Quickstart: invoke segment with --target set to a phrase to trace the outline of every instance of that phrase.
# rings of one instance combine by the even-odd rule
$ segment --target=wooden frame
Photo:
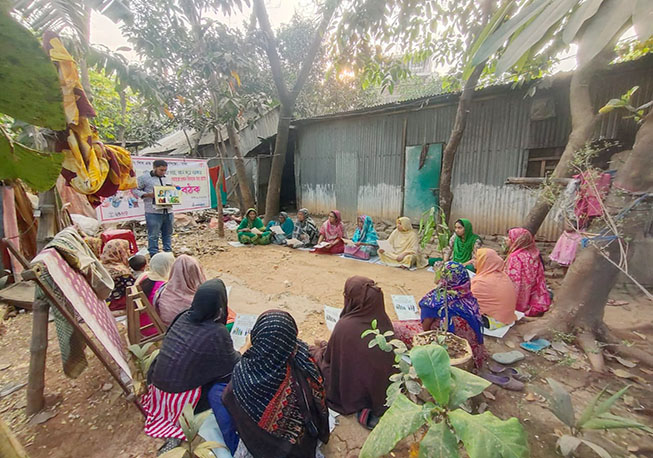
[[[126,300],[127,324],[127,336],[130,344],[136,344],[140,345],[146,343],[161,340],[164,336],[167,328],[145,294],[139,286],[135,285],[128,288]],[[140,317],[141,313],[146,313],[150,318],[152,323],[142,327],[140,325]],[[141,331],[152,328],[150,327],[154,327],[159,331],[157,335],[143,337]]]
[[[111,364],[102,352],[100,348],[86,332],[64,304],[60,303],[53,290],[41,280],[38,274],[42,271],[41,267],[36,267],[32,268],[27,260],[19,253],[15,249],[11,244],[6,244],[11,253],[21,264],[25,269],[21,274],[22,278],[27,281],[32,280],[40,287],[50,303],[54,305],[65,318],[80,334],[87,345],[97,357],[123,390],[127,399],[133,402],[144,416],[146,416],[146,412],[132,391],[122,379],[118,371]],[[39,341],[34,342],[39,336],[33,333],[31,347],[44,345]],[[36,376],[43,379],[44,374],[34,374],[30,367],[30,378]],[[43,396],[43,384],[40,385],[40,396]],[[45,346],[47,347],[47,330]]]

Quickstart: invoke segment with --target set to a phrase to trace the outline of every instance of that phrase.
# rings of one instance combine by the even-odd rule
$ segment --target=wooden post
[[[27,390],[26,394],[27,398],[26,415],[31,415],[41,411],[45,405],[44,395],[45,369],[48,340],[48,328],[49,306],[46,300],[34,302],[32,316],[32,333],[30,347],[30,360]],[[55,234],[56,222],[56,213],[55,209],[56,203],[54,187],[39,196],[39,204],[40,216],[37,234],[37,251],[40,252]]]
[[[223,208],[222,197],[221,193],[224,174],[224,166],[222,162],[219,169],[217,188],[216,191],[217,198],[218,220],[218,237],[223,238],[225,237],[224,224],[224,215]]]

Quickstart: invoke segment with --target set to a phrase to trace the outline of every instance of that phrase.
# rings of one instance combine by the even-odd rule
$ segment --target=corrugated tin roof
[[[245,155],[259,144],[261,138],[266,138],[276,133],[279,115],[279,108],[278,106],[271,109],[258,118],[250,122],[239,131],[240,137],[241,153]],[[193,129],[187,129],[185,135],[183,130],[178,130],[158,140],[156,144],[141,150],[138,154],[145,156],[159,154],[166,154],[170,156],[185,156],[189,155],[191,149],[188,143],[187,136],[191,143],[195,143],[199,134]],[[199,146],[208,145],[212,145],[214,141],[214,136],[213,132],[209,131],[204,133],[199,142]],[[228,142],[228,136],[226,128],[222,127],[222,138]]]

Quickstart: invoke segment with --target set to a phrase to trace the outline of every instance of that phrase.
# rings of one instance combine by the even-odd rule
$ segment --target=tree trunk
[[[590,90],[591,79],[598,71],[606,67],[610,60],[612,53],[604,51],[585,66],[574,71],[570,82],[569,95],[572,129],[565,149],[559,161],[551,175],[552,179],[565,178],[570,178],[573,172],[571,165],[576,152],[585,146],[592,134],[599,117],[593,105]],[[541,192],[536,203],[527,216],[523,226],[535,235],[544,221],[555,201]],[[556,198],[562,187],[552,183],[552,187]],[[612,50],[612,42],[605,50]],[[579,48],[579,54],[583,51]]]
[[[48,326],[49,306],[47,301],[34,301],[32,316],[32,331],[30,347],[30,361],[28,377],[26,415],[32,415],[44,409],[45,402],[44,397],[45,371],[48,341]],[[39,209],[41,213],[37,234],[37,251],[40,252],[55,234],[57,224],[55,187],[39,195]]]
[[[599,346],[592,340],[597,337],[607,340],[603,319],[605,306],[609,293],[616,282],[619,269],[614,265],[620,263],[621,251],[617,240],[610,240],[596,243],[581,251],[569,270],[557,294],[554,312],[546,322],[538,323],[539,335],[545,335],[550,329],[567,330],[574,329],[583,337],[579,341],[588,354],[595,370],[602,370]],[[617,222],[620,231],[619,238],[623,243],[644,236],[648,228],[653,198],[644,194],[653,192],[653,172],[651,166],[653,159],[653,110],[648,115],[638,131],[633,149],[619,170],[606,200],[605,206],[613,220]],[[593,233],[599,232],[606,226],[599,218],[588,232]],[[651,366],[653,358],[649,353],[648,357],[640,355],[640,361]],[[625,212],[621,218],[616,215],[640,199],[636,206]],[[627,256],[631,254],[632,248],[627,251]]]
[[[274,82],[277,89],[280,102],[280,115],[273,159],[272,161],[266,199],[266,223],[279,213],[280,194],[282,177],[289,135],[290,123],[297,98],[304,86],[312,69],[314,61],[321,48],[322,39],[336,9],[340,5],[340,0],[327,2],[321,21],[316,30],[293,87],[290,91],[284,80],[275,38],[263,0],[253,0],[253,11],[257,18],[264,37],[264,45],[269,61]]]
[[[466,82],[458,103],[457,111],[453,129],[443,152],[442,163],[442,169],[439,187],[439,204],[446,217],[448,223],[453,199],[453,194],[451,190],[451,184],[453,167],[456,153],[464,132],[474,93],[475,88],[486,64],[484,62],[476,66],[469,78]]]
[[[227,124],[227,130],[230,142],[232,146],[234,153],[235,166],[239,184],[244,206],[241,210],[243,212],[250,208],[254,208],[255,202],[251,189],[249,185],[249,180],[247,175],[245,163],[241,154],[240,147],[239,135],[234,126],[231,122]]]
[[[282,182],[282,178],[285,161],[286,152],[289,138],[291,115],[293,109],[282,105],[278,125],[270,172],[266,198],[266,212],[265,219],[267,223],[278,214],[280,207],[280,194]]]

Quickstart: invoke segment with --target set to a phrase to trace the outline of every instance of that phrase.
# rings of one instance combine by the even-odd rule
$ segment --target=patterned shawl
[[[482,319],[478,303],[472,294],[470,288],[470,279],[467,269],[460,263],[450,261],[445,264],[445,268],[438,287],[430,292],[420,300],[419,305],[421,309],[421,320],[428,318],[445,320],[445,295],[443,290],[446,289],[446,294],[449,319],[448,332],[454,332],[454,326],[451,316],[458,316],[466,321],[475,333],[479,344],[483,344]]]
[[[249,228],[248,229],[256,228],[260,230],[265,230],[265,226],[262,221],[258,216],[257,211],[253,208],[247,209],[247,211],[239,226],[237,230]],[[254,211],[255,217],[252,221],[249,217],[249,214]]]
[[[127,240],[117,239],[112,239],[105,246],[101,256],[101,261],[113,279],[122,276],[131,276],[131,271],[128,260],[130,255],[129,243]]]
[[[320,234],[324,236],[326,241],[329,242],[333,241],[339,238],[344,238],[344,227],[342,223],[341,214],[338,210],[332,210],[331,212],[335,217],[336,221],[333,225],[328,218],[322,225],[320,229]]]
[[[371,217],[366,215],[362,215],[357,218],[363,223],[363,228],[357,227],[352,239],[353,242],[357,242],[366,243],[374,245],[377,245],[378,240],[378,236],[375,230]]]
[[[318,231],[313,219],[309,215],[307,208],[302,208],[297,212],[304,216],[304,220],[302,221],[297,220],[294,226],[292,237],[305,243],[313,245],[313,244],[317,243],[318,235]]]
[[[321,417],[328,416],[325,400],[325,391],[321,374],[309,353],[307,345],[297,338],[297,324],[288,312],[270,310],[260,315],[250,334],[252,347],[243,354],[241,359],[234,369],[232,381],[235,398],[239,405],[252,420],[271,435],[294,444],[299,443],[307,428],[300,402],[309,402],[308,410]],[[303,379],[296,379],[296,374]]]

